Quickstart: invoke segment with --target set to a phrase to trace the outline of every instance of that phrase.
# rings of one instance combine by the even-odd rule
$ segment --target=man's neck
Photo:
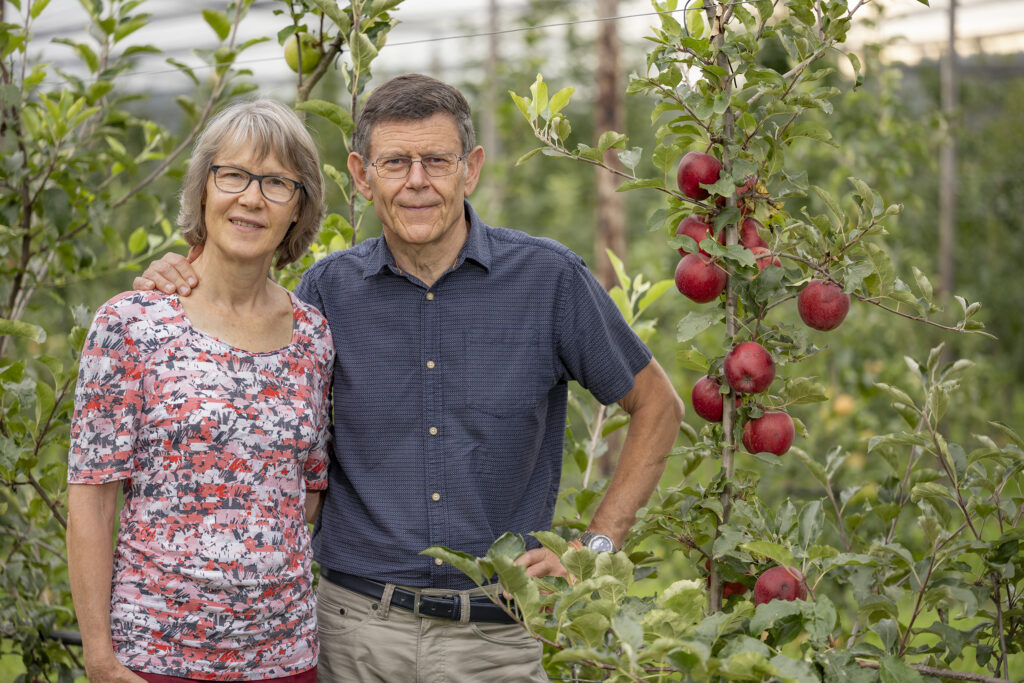
[[[464,224],[464,229],[452,233],[448,239],[441,243],[422,245],[411,245],[407,243],[395,244],[396,240],[388,240],[386,232],[384,236],[397,266],[401,271],[411,274],[423,282],[427,287],[431,287],[444,273],[453,268],[468,238],[469,224],[468,219]]]

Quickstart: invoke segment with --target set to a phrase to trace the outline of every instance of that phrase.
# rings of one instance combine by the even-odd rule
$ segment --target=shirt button
[[[429,301],[433,301],[435,297],[434,293],[432,292],[427,292],[426,295],[426,299]]]
[[[443,560],[440,558],[435,558],[434,560],[434,564],[438,566],[440,566],[443,564]]]
[[[436,492],[431,495],[432,500],[436,502],[440,500],[441,497],[439,493]]]
[[[430,435],[437,435],[438,433],[438,429],[439,428],[431,426],[433,427],[430,427],[428,431],[429,431]]]
[[[428,360],[430,361],[427,361],[426,365],[428,369],[434,369],[435,367],[435,362],[432,360]]]

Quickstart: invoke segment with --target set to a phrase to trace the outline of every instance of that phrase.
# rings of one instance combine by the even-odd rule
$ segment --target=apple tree
[[[479,559],[445,547],[427,550],[481,582],[495,572],[522,609],[521,619],[545,648],[548,672],[563,680],[918,680],[933,677],[998,681],[1022,675],[1024,562],[1018,526],[1024,513],[1024,441],[1008,424],[983,423],[968,443],[952,443],[941,428],[971,361],[942,361],[941,346],[905,356],[895,382],[878,383],[894,417],[866,445],[883,472],[875,482],[850,477],[846,443],[821,453],[804,451],[799,442],[816,428],[801,411],[830,397],[817,378],[801,375],[801,363],[828,350],[829,332],[872,310],[890,317],[892,326],[925,325],[949,335],[986,334],[977,316],[980,306],[958,297],[956,310],[941,310],[926,272],[916,268],[902,277],[889,254],[886,226],[902,209],[859,178],[849,177],[845,195],[828,192],[792,161],[800,144],[837,145],[826,123],[843,91],[834,85],[836,68],[852,74],[845,82],[854,86],[865,77],[853,52],[836,59],[862,3],[816,0],[678,3],[653,1],[660,22],[651,28],[646,72],[632,75],[627,93],[649,101],[658,144],[650,151],[630,146],[626,133],[608,132],[589,144],[575,141],[566,111],[573,88],[551,90],[539,75],[527,95],[511,95],[541,144],[519,162],[541,155],[598,166],[623,178],[619,191],[641,191],[662,199],[647,223],[653,238],[682,253],[675,275],[681,317],[676,326],[677,359],[704,378],[694,386],[677,386],[705,421],[671,455],[685,479],[657,491],[622,552],[598,554],[570,546],[565,539],[586,524],[585,511],[602,490],[588,482],[570,493],[569,513],[555,531],[538,531],[537,540],[561,556],[571,579],[530,579],[511,562],[524,547],[522,538],[504,536]],[[567,443],[567,453],[581,465],[626,418],[592,409],[594,430]],[[662,574],[660,592],[642,596],[635,582],[683,563],[692,579]],[[805,484],[780,496],[759,483],[781,470]],[[631,321],[638,300],[622,295],[643,282],[621,274],[619,306]],[[624,170],[605,165],[607,150],[615,150]],[[784,59],[761,59],[778,47]]]

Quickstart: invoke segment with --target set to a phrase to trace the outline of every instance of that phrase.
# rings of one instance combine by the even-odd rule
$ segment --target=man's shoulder
[[[583,259],[569,248],[554,239],[532,235],[521,230],[502,227],[486,226],[488,239],[496,256],[505,257],[511,254],[524,255],[532,259],[540,259],[569,266],[580,266],[585,265]]]

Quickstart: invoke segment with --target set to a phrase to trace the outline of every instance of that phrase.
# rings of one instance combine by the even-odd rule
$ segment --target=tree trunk
[[[603,169],[596,169],[597,210],[597,228],[595,240],[595,268],[598,279],[607,290],[617,284],[617,279],[605,249],[611,249],[625,264],[626,260],[626,245],[624,203],[623,195],[615,191],[619,180]],[[596,75],[597,95],[595,131],[598,138],[604,131],[622,131],[624,127],[624,95],[619,73],[619,47],[616,21],[603,21],[601,25],[597,43],[598,66]],[[611,17],[617,14],[618,0],[599,0],[597,11],[598,17]],[[605,163],[614,166],[620,165],[616,156],[610,149],[605,155]]]

